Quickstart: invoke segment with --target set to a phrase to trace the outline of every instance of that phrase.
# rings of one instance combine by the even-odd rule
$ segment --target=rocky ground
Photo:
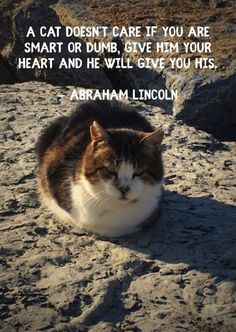
[[[90,235],[56,221],[39,203],[36,182],[36,161],[34,147],[38,134],[53,118],[71,111],[75,105],[68,100],[72,87],[64,88],[36,82],[1,86],[0,111],[0,140],[1,144],[0,159],[1,185],[0,260],[1,264],[0,297],[1,331],[126,331],[204,332],[235,331],[236,325],[236,241],[236,147],[235,143],[222,143],[208,134],[187,126],[164,113],[160,108],[139,103],[140,111],[150,118],[155,125],[162,124],[167,125],[163,148],[165,167],[165,190],[162,215],[159,222],[146,231],[125,238],[110,240]]]

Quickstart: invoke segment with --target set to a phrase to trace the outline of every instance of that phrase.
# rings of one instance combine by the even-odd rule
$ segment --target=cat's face
[[[88,147],[83,162],[83,172],[86,178],[90,183],[95,193],[104,198],[106,196],[121,202],[135,202],[152,186],[160,182],[163,176],[163,169],[159,147],[161,143],[164,132],[160,129],[152,133],[137,132],[130,130],[105,130],[99,124],[95,123],[91,127],[91,143]]]

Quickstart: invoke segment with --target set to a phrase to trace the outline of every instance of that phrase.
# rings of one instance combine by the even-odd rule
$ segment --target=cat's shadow
[[[121,289],[116,292],[116,302],[120,304],[121,312],[114,311],[114,315],[109,311],[103,318],[104,321],[115,322],[119,322],[123,320],[125,313],[121,299],[123,295],[129,287],[132,280],[147,274],[152,273],[172,274],[179,273],[184,274],[192,271],[193,275],[197,271],[204,273],[209,273],[216,283],[224,280],[236,282],[236,206],[226,204],[215,200],[209,197],[190,197],[165,190],[161,216],[159,222],[151,226],[147,229],[126,237],[114,239],[107,239],[103,238],[102,240],[111,242],[122,248],[128,248],[132,250],[130,260],[125,267],[133,270],[132,276],[128,275],[127,280],[123,281]],[[139,257],[135,260],[135,254]],[[141,253],[145,254],[145,256],[139,255]],[[90,316],[87,321],[90,322]],[[160,271],[164,268],[165,271]]]
[[[166,262],[171,264],[186,263],[190,269],[195,269],[202,272],[209,273],[219,278],[219,280],[225,279],[236,280],[236,206],[226,204],[215,200],[209,197],[190,197],[165,190],[161,216],[159,222],[140,232],[123,238],[110,240],[120,246],[129,248],[135,251],[145,253],[150,260]],[[147,264],[147,271],[143,271],[143,274],[148,273],[149,266]]]

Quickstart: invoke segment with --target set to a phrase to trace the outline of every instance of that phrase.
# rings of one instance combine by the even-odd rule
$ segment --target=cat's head
[[[95,121],[90,128],[91,141],[86,150],[83,161],[82,172],[93,188],[104,197],[106,195],[120,202],[133,202],[138,201],[141,196],[145,195],[145,191],[161,181],[163,177],[163,167],[161,158],[160,147],[163,137],[163,130],[160,128],[151,133],[141,132],[128,129],[104,129]]]

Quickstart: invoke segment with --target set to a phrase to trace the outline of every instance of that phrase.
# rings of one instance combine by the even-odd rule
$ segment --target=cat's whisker
[[[95,200],[91,197],[86,201],[84,202],[84,206],[89,205],[91,203],[92,207],[98,207],[96,206],[101,207],[103,205],[104,201],[108,202],[111,198],[110,197],[98,195],[96,200]]]
[[[99,206],[100,208],[104,206],[106,202],[107,203],[108,203],[110,199],[110,197],[106,197],[105,199],[101,201]]]

